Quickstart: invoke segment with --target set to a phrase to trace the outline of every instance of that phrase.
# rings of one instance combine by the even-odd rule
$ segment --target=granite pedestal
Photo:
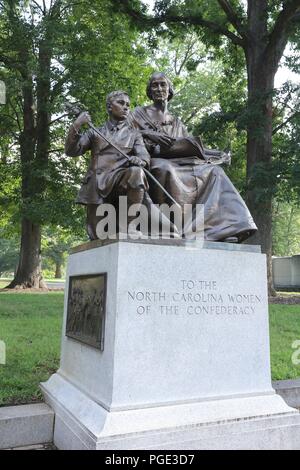
[[[295,409],[288,407],[282,398],[274,392],[271,384],[266,266],[266,259],[255,246],[209,243],[199,246],[179,241],[134,243],[126,241],[103,244],[96,242],[78,248],[69,258],[66,289],[67,294],[70,277],[106,274],[105,321],[103,325],[102,350],[65,335],[68,299],[66,294],[60,368],[42,387],[46,401],[55,411],[54,444],[61,449],[179,449],[300,448],[300,415]]]

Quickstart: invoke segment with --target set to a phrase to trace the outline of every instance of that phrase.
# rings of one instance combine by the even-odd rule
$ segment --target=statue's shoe
[[[228,237],[220,241],[223,241],[221,242],[232,243],[239,243],[239,241],[238,237],[232,236],[233,237]]]

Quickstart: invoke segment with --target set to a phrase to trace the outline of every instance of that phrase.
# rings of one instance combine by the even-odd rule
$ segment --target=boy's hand
[[[130,157],[130,164],[134,166],[146,167],[144,166],[146,166],[146,162],[138,157],[137,156],[134,156]]]
[[[82,125],[87,124],[91,122],[91,117],[89,113],[88,112],[84,112],[80,114],[73,124],[73,125],[77,131],[81,128]]]

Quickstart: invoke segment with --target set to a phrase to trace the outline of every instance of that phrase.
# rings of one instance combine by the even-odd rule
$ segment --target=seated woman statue
[[[155,177],[183,209],[185,204],[190,204],[194,207],[198,204],[204,205],[204,240],[216,241],[242,242],[258,230],[245,203],[221,167],[210,163],[213,151],[209,151],[204,148],[200,139],[189,135],[185,127],[179,119],[168,112],[168,102],[174,95],[172,83],[163,73],[154,73],[150,78],[147,88],[147,96],[154,102],[150,106],[138,107],[130,114],[129,121],[133,126],[141,131],[147,148],[151,156],[151,172]],[[170,203],[166,195],[160,188],[149,181],[150,187],[150,196],[155,204]],[[192,219],[188,230],[197,231],[196,221]]]

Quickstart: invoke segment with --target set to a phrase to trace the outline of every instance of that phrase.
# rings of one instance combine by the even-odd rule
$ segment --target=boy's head
[[[117,121],[121,121],[125,120],[128,116],[130,108],[130,99],[127,93],[123,91],[115,91],[108,94],[106,101],[107,110],[109,117]]]

